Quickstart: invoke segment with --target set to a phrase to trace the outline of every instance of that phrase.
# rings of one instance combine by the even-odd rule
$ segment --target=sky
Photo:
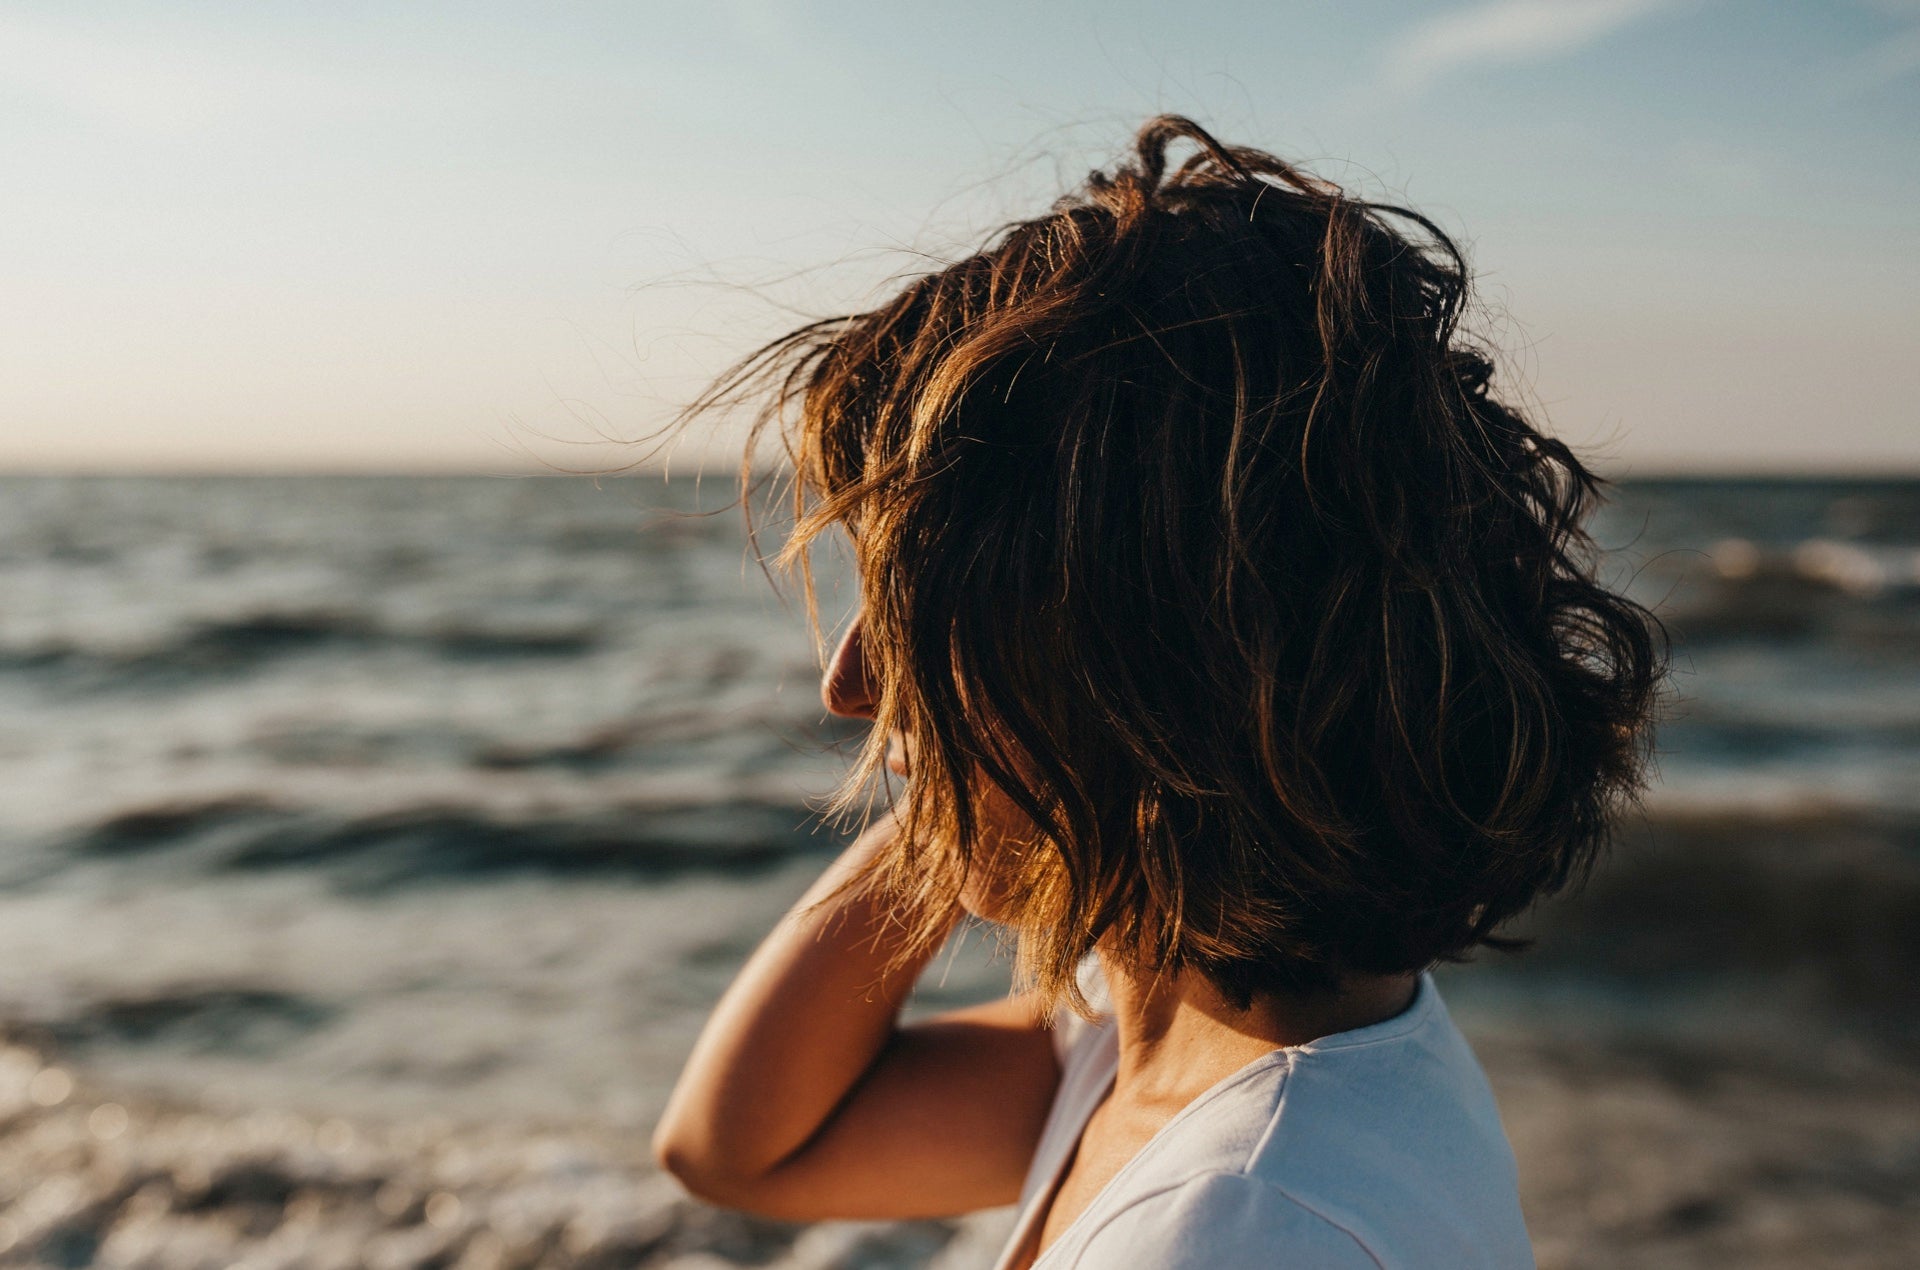
[[[687,467],[729,452],[734,438],[691,436],[665,454],[645,443],[710,374],[801,318],[873,304],[898,277],[958,256],[1000,222],[1032,214],[1122,149],[1139,121],[1160,110],[1189,114],[1227,141],[1273,150],[1361,193],[1417,205],[1468,244],[1508,391],[1610,473],[1920,471],[1920,0],[1489,0],[1193,3],[1128,0],[528,3],[0,1],[0,465],[10,471],[601,470],[651,456]]]

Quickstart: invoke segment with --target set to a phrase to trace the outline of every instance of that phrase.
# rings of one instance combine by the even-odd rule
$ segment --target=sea
[[[820,806],[846,771],[859,727],[826,716],[818,698],[819,649],[800,590],[763,567],[726,479],[627,477],[0,477],[0,1033],[120,1106],[189,1105],[216,1114],[280,1113],[357,1124],[427,1118],[443,1126],[586,1125],[642,1141],[709,1007],[743,957],[845,839]],[[1664,1042],[1811,1031],[1905,1063],[1920,1041],[1920,481],[1685,479],[1624,482],[1594,523],[1607,577],[1661,615],[1673,644],[1653,782],[1587,889],[1528,918],[1531,952],[1487,955],[1441,972],[1450,1004],[1475,1037],[1570,1034]],[[934,965],[913,1008],[933,1010],[1005,989],[1007,957],[990,930],[971,930]],[[845,563],[821,561],[817,618],[828,635],[852,610]]]

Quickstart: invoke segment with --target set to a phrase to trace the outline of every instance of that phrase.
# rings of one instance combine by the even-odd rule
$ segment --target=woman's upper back
[[[1485,1077],[1427,975],[1410,1008],[1388,1021],[1271,1052],[1213,1087],[1172,1118],[1040,1255],[1035,1270],[1099,1270],[1108,1266],[1163,1270],[1251,1270],[1255,1267],[1529,1267],[1534,1264],[1518,1202],[1515,1166]],[[1000,1265],[1015,1265],[1085,1124],[1112,1082],[1119,1053],[1110,1017],[1092,1025],[1074,1019],[1063,1027],[1063,1079],[1022,1193],[1020,1219]]]

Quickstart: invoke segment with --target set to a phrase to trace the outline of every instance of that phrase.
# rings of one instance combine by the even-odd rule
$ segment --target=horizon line
[[[235,465],[196,467],[185,465],[72,466],[0,464],[0,479],[338,479],[367,478],[524,479],[528,478],[591,479],[735,480],[740,472],[736,465],[678,467],[650,464],[599,471],[562,469],[533,465],[505,469],[480,465]],[[1780,464],[1714,464],[1684,460],[1637,464],[1589,463],[1589,467],[1605,481],[1706,480],[1896,482],[1920,480],[1920,462],[1841,463],[1832,465]],[[764,467],[753,472],[756,479],[791,470],[783,467]]]

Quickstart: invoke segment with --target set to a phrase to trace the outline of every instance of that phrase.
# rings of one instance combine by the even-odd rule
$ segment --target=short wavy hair
[[[1665,646],[1652,614],[1595,581],[1596,549],[1582,526],[1601,484],[1570,450],[1491,394],[1491,358],[1460,331],[1471,278],[1461,251],[1430,219],[1405,208],[1366,201],[1260,150],[1223,145],[1190,120],[1166,115],[1145,123],[1128,159],[1033,218],[1002,227],[976,254],[910,280],[879,308],[805,324],[734,366],[697,405],[756,400],[756,441],[777,435],[792,463],[790,562],[836,526],[855,544],[877,718],[841,806],[880,773],[889,731],[910,737],[916,767],[895,808],[906,831],[862,881],[886,891],[912,936],[902,961],[940,937],[981,843],[981,798],[997,789],[1033,823],[1032,840],[995,850],[1022,983],[1083,1010],[1073,972],[1096,944],[1166,971],[1198,970],[1243,1008],[1257,993],[1325,990],[1349,974],[1413,972],[1501,940],[1501,923],[1588,872],[1619,804],[1640,790]]]

